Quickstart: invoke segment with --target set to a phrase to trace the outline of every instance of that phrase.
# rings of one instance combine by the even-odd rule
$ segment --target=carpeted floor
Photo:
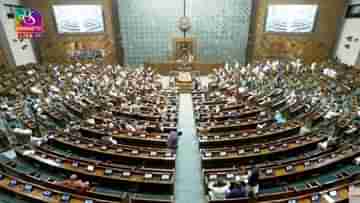
[[[180,97],[179,116],[178,127],[183,131],[183,135],[180,137],[178,145],[176,161],[176,174],[175,193],[175,197],[176,203],[201,203],[205,202],[204,199],[203,183],[201,169],[201,160],[199,150],[198,138],[196,140],[195,122],[193,114],[193,108],[191,94],[181,94]]]

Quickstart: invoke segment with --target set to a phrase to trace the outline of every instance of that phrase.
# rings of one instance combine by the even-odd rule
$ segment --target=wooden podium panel
[[[170,72],[175,71],[184,71],[177,67],[182,67],[178,63],[170,61],[171,62],[165,63],[145,63],[145,67],[150,67],[156,72],[162,75],[170,75]],[[195,72],[199,72],[201,76],[202,75],[206,75],[209,74],[213,72],[213,69],[217,69],[224,66],[224,64],[208,64],[195,62],[190,64],[187,66],[191,67],[191,70],[187,70],[185,71]]]

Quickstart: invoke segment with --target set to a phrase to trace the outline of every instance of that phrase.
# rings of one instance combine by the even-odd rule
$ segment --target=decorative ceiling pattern
[[[119,0],[120,25],[125,63],[132,64],[140,64],[147,61],[156,62],[166,62],[172,57],[172,39],[175,37],[182,37],[182,33],[177,28],[178,19],[183,15],[183,0]],[[192,23],[192,27],[188,35],[196,40],[197,44],[197,58],[200,62],[209,63],[213,63],[236,59],[240,62],[245,62],[246,50],[249,30],[251,9],[251,0],[187,0],[186,8],[187,14],[190,18]]]

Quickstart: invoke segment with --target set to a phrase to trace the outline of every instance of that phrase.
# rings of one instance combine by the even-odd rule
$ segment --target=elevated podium
[[[185,71],[195,73],[202,75],[207,75],[214,72],[212,71],[215,69],[217,69],[224,66],[225,65],[221,63],[217,64],[211,64],[196,62],[188,63],[185,69],[178,65],[180,64],[175,61],[170,61],[166,63],[145,63],[145,67],[152,67],[153,70],[158,73],[162,75],[171,75],[171,72],[176,71]]]

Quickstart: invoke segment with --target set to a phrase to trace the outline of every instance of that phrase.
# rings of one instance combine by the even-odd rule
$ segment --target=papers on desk
[[[223,151],[224,152],[220,152],[220,156],[226,156],[227,154],[227,153]]]
[[[144,175],[144,178],[147,179],[151,179],[153,177],[152,174],[148,174],[148,173]]]
[[[267,174],[265,175],[272,175],[273,174],[273,170],[271,169],[267,169],[265,173]]]
[[[286,171],[288,172],[292,170],[293,170],[293,166],[291,165],[287,166],[286,167]]]
[[[234,178],[234,174],[228,174],[225,176],[229,179],[230,179]]]
[[[327,194],[323,194],[323,196],[322,196],[325,201],[329,203],[335,203],[336,201],[331,197]],[[335,197],[336,195],[336,191],[334,191],[335,193]]]
[[[169,180],[170,179],[170,175],[166,174],[164,174],[161,176],[161,180]]]
[[[137,150],[133,150],[132,149],[131,154],[139,154],[139,151]]]
[[[157,152],[153,151],[151,153],[150,151],[150,156],[156,156],[157,154]]]
[[[216,180],[217,179],[217,175],[215,174],[213,174],[209,176],[209,179],[212,180]]]
[[[311,199],[313,201],[318,201],[320,198],[319,194],[314,194]]]
[[[206,152],[205,155],[207,157],[211,157],[212,155],[212,153],[210,152]]]
[[[132,174],[130,172],[126,171],[127,172],[123,172],[122,175],[126,177],[128,177]]]
[[[72,164],[73,167],[77,168],[79,166],[79,162],[77,161],[73,161]]]
[[[93,119],[87,119],[86,122],[93,125],[95,124],[95,119],[91,118]]]
[[[239,151],[238,149],[238,154],[244,154],[245,152],[245,150],[244,149],[240,149]]]
[[[92,165],[88,165],[87,167],[87,171],[92,172],[94,171],[95,167]]]
[[[25,152],[24,150],[22,154],[26,156],[35,154],[35,151],[33,150],[25,150]]]
[[[360,165],[360,157],[356,157],[354,160],[354,161],[356,165]]]

